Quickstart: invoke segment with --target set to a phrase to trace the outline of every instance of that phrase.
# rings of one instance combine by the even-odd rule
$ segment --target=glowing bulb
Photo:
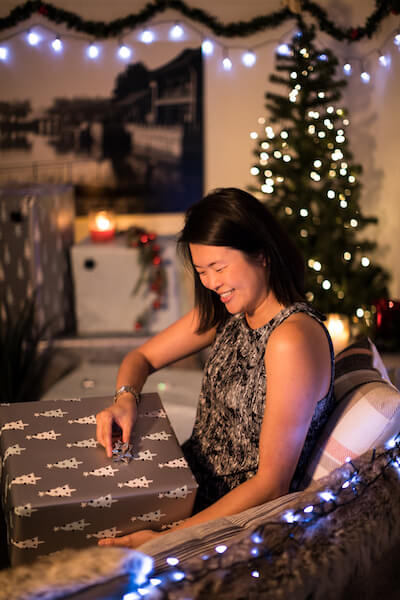
[[[323,131],[319,131],[318,133],[318,137],[322,139],[326,137],[326,133]]]
[[[150,30],[145,30],[141,33],[140,38],[140,39],[143,43],[148,44],[152,43],[154,40],[154,33]]]
[[[282,153],[278,150],[277,150],[273,152],[274,156],[274,157],[278,159],[282,157]]]
[[[348,178],[348,180],[350,183],[354,183],[355,181],[355,177],[352,175],[351,174]]]
[[[378,59],[380,64],[385,67],[389,67],[390,65],[390,56],[388,55],[380,54],[379,59]]]
[[[350,63],[347,63],[343,65],[343,71],[345,75],[351,75],[352,71],[352,67]]]
[[[268,149],[270,146],[271,145],[267,142],[262,142],[261,146],[263,150],[264,149]]]
[[[352,256],[350,252],[346,251],[347,252],[344,252],[343,256],[346,261],[350,261]]]
[[[325,93],[321,91],[322,92],[318,92],[318,97],[322,99],[325,97]]]
[[[203,41],[202,46],[202,53],[208,56],[212,55],[214,50],[214,45],[212,41],[208,39],[207,39]]]
[[[177,571],[172,574],[172,578],[176,581],[182,581],[180,580],[184,579],[185,575],[183,572]]]
[[[368,72],[364,71],[363,71],[360,76],[360,77],[364,84],[365,82],[366,84],[370,82],[370,74]]]
[[[331,199],[335,198],[335,191],[333,190],[328,190],[327,195],[327,197]]]
[[[369,258],[364,256],[364,257],[361,258],[361,265],[364,267],[368,267],[370,264],[370,260]]]
[[[334,112],[334,108],[333,106],[329,106],[328,108],[327,106],[327,112],[328,114],[332,114]]]
[[[287,154],[286,153],[283,157],[283,161],[286,162],[290,162],[291,160],[291,156]]]
[[[254,131],[250,133],[250,138],[253,139],[257,139],[258,137],[258,133]]]
[[[244,53],[242,57],[242,63],[247,67],[253,67],[256,61],[256,56],[254,52],[253,52],[248,51]]]
[[[314,164],[314,167],[319,168],[323,165],[322,164],[321,160],[317,159],[318,160],[315,160],[313,164]]]
[[[343,208],[347,208],[348,204],[346,200],[342,199],[344,200],[340,200],[340,207]]]
[[[166,560],[167,563],[172,566],[177,566],[175,565],[179,564],[179,559],[174,557],[168,557]]]
[[[5,61],[7,60],[8,52],[8,48],[7,48],[4,46],[0,46],[0,60]]]
[[[314,264],[313,262],[312,268],[316,271],[320,271],[322,267],[321,263],[318,261],[314,261]]]
[[[169,35],[170,39],[175,40],[179,40],[183,37],[184,33],[184,30],[182,26],[178,24],[175,24],[170,30]]]
[[[308,215],[308,210],[306,209],[300,209],[300,216],[305,217],[309,216]]]
[[[40,38],[38,34],[34,32],[29,32],[27,36],[28,43],[32,46],[35,46],[40,42]]]
[[[277,53],[282,56],[289,56],[293,53],[292,52],[290,48],[287,43],[283,43],[279,45],[277,49]]]
[[[232,68],[232,62],[229,57],[225,57],[222,62],[223,63],[223,67],[225,71],[230,71]]]
[[[286,208],[285,206],[285,213],[288,215],[292,215],[293,213],[293,212],[292,208],[287,206]]]
[[[291,78],[293,79],[297,79],[298,76],[296,72],[293,71],[290,75]]]
[[[289,510],[283,514],[283,519],[288,523],[292,523],[296,521],[296,517],[293,512],[294,511]]]
[[[261,160],[268,160],[269,158],[269,157],[268,153],[264,152],[263,151],[260,155]]]
[[[326,290],[329,290],[331,287],[331,282],[329,280],[325,279],[326,280],[323,280],[322,284],[322,288]]]
[[[306,507],[302,510],[304,511],[302,512],[309,513],[313,512],[314,508],[312,505],[310,505]]]
[[[97,45],[93,43],[93,44],[90,45],[87,50],[87,54],[90,59],[94,59],[98,57],[99,55],[99,49]]]
[[[327,501],[326,502],[335,500],[335,496],[329,491],[324,491],[326,492],[322,492],[318,495],[325,501]]]
[[[308,231],[305,229],[301,229],[300,232],[300,236],[304,238],[308,237]]]
[[[255,570],[253,571],[252,571],[251,575],[253,576],[251,577],[258,578],[260,577],[260,575],[259,571]]]
[[[350,225],[355,228],[358,226],[358,221],[355,219],[351,219],[350,221]]]
[[[288,133],[287,131],[282,131],[280,134],[280,135],[283,139],[287,139],[289,134]]]
[[[126,60],[130,58],[132,53],[131,49],[127,46],[125,44],[121,44],[119,47],[118,52],[119,57],[124,60]]]
[[[60,39],[58,37],[54,39],[51,44],[52,47],[55,52],[59,52],[62,51],[63,47],[63,45]]]
[[[319,54],[317,58],[319,58],[317,59],[324,62],[328,61],[328,56],[326,54],[322,53],[323,54]]]
[[[253,175],[258,175],[260,172],[258,168],[257,167],[253,167],[250,169],[250,173]]]
[[[356,313],[356,315],[358,318],[362,318],[364,315],[364,310],[361,308],[357,308]]]
[[[315,132],[315,125],[309,125],[308,130],[308,131],[310,134],[314,134]]]
[[[224,553],[227,549],[227,546],[222,544],[215,547],[215,551],[220,554]]]
[[[400,47],[400,33],[397,33],[394,38],[394,44],[399,47]]]

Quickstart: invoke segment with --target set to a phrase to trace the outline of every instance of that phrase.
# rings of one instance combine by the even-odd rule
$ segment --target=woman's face
[[[194,267],[198,274],[203,285],[217,294],[221,302],[225,304],[227,310],[232,314],[243,312],[252,315],[261,310],[268,294],[267,287],[265,264],[265,259],[261,257],[256,259],[249,258],[246,254],[241,251],[228,247],[213,246],[198,244],[189,244]]]

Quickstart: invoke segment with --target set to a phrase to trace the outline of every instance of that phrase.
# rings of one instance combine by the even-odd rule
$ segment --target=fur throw
[[[80,550],[66,549],[38,559],[32,564],[19,566],[0,572],[0,600],[55,600],[97,584],[103,583],[118,576],[143,572],[148,573],[152,567],[152,559],[139,552],[125,548],[109,547],[96,547]]]

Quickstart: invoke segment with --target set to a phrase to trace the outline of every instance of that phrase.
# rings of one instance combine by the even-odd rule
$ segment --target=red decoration
[[[160,300],[155,300],[153,303],[153,309],[157,310],[161,308],[161,304]]]
[[[159,265],[161,263],[161,259],[159,255],[157,255],[152,259],[152,263],[155,265]]]
[[[135,323],[135,330],[140,330],[142,329],[142,325],[139,321]]]
[[[38,12],[43,15],[46,16],[48,15],[48,11],[46,7],[43,5],[42,4],[39,8]]]
[[[375,303],[376,311],[376,332],[375,336],[377,345],[382,350],[392,351],[400,349],[400,300],[381,299]]]
[[[360,33],[358,28],[354,28],[350,31],[350,35],[351,39],[356,40],[358,39]]]

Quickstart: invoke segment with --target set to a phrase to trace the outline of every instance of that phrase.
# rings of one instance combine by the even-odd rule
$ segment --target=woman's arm
[[[238,513],[249,508],[263,503],[287,493],[302,449],[317,402],[328,392],[331,377],[330,352],[327,337],[318,323],[306,315],[301,314],[290,317],[272,333],[266,350],[265,359],[267,382],[266,408],[260,434],[258,471],[255,476],[229,492],[209,507],[193,516],[174,529],[185,528],[224,516]],[[161,534],[142,531],[108,541],[104,544],[138,546],[148,539]]]
[[[196,333],[198,322],[198,312],[194,309],[169,327],[161,332],[139,347],[128,353],[121,363],[117,376],[116,389],[124,385],[131,385],[139,394],[149,374],[153,372],[183,358],[201,350],[211,343],[215,335],[215,328],[203,334]],[[136,403],[132,394],[125,392],[119,396],[116,403],[97,414],[97,439],[105,448],[108,457],[112,457],[112,426],[114,422],[121,428],[123,441],[128,442],[136,417]]]

